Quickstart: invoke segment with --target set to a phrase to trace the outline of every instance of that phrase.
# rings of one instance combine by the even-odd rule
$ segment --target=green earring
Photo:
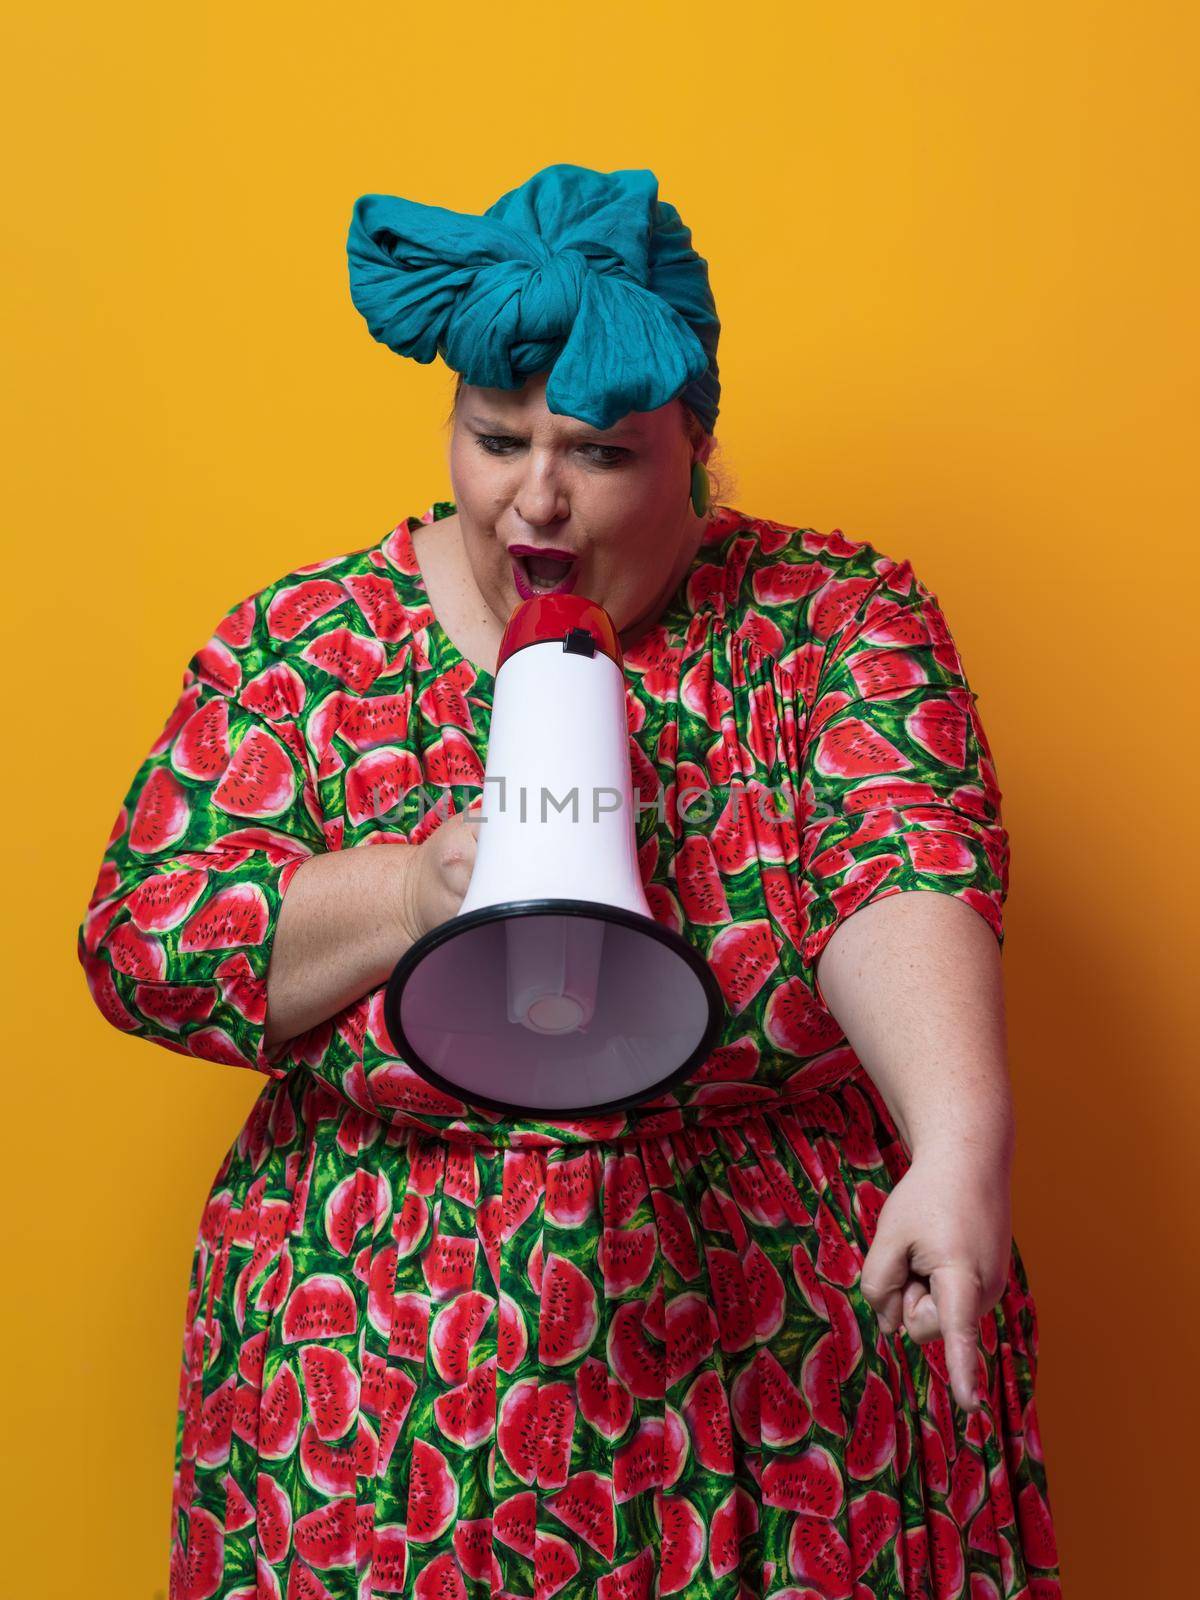
[[[698,517],[704,516],[710,505],[710,481],[704,463],[696,459],[692,465],[690,496],[693,509]]]

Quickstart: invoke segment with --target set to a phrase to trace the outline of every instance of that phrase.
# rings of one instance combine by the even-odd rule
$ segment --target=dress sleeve
[[[232,610],[184,672],[182,691],[165,727],[137,772],[112,831],[78,939],[78,952],[94,1001],[112,1025],[183,1053],[280,1077],[287,1072],[263,1049],[267,969],[282,898],[298,864],[325,846],[314,772],[298,723],[306,690],[297,672],[264,648],[255,600]]]
[[[993,758],[961,660],[935,595],[921,583],[908,563],[881,559],[874,568],[880,575],[841,625],[834,626],[814,662],[816,679],[800,742],[800,889],[809,921],[800,951],[821,1002],[816,960],[844,919],[867,903],[907,890],[930,890],[959,897],[984,917],[1003,947],[1003,907],[1008,891],[1009,845]]]

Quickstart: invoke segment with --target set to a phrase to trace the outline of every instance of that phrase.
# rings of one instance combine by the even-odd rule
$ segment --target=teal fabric
[[[557,163],[538,172],[476,216],[381,193],[362,195],[354,205],[347,245],[351,295],[373,336],[395,352],[429,364],[437,354],[471,385],[514,390],[533,373],[548,369],[547,408],[604,430],[632,411],[654,410],[679,395],[713,431],[721,396],[716,353],[720,328],[704,259],[692,249],[690,232],[674,207],[658,198],[658,179],[648,168],[606,172]]]

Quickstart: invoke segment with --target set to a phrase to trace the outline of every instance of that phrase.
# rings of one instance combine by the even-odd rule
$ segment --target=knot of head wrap
[[[438,355],[470,385],[518,389],[530,374],[549,368],[545,399],[549,410],[606,430],[631,411],[655,410],[678,395],[696,412],[708,432],[715,428],[720,392],[716,351],[720,328],[704,259],[692,249],[690,233],[673,206],[658,199],[658,178],[646,168],[602,173],[567,163],[547,167],[476,216],[387,195],[365,194],[354,205],[347,245],[352,299],[374,337],[397,353],[427,364]]]

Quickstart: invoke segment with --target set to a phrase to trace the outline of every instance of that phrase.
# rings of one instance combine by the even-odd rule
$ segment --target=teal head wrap
[[[644,168],[603,172],[568,164],[548,166],[474,216],[387,195],[363,194],[354,205],[347,245],[352,298],[373,336],[392,350],[426,364],[438,354],[471,385],[515,390],[533,373],[550,368],[545,400],[549,410],[605,430],[630,411],[654,410],[679,395],[712,433],[718,411],[720,390],[716,352],[720,326],[708,281],[707,262],[691,247],[691,236],[674,207],[658,199],[656,174]]]

